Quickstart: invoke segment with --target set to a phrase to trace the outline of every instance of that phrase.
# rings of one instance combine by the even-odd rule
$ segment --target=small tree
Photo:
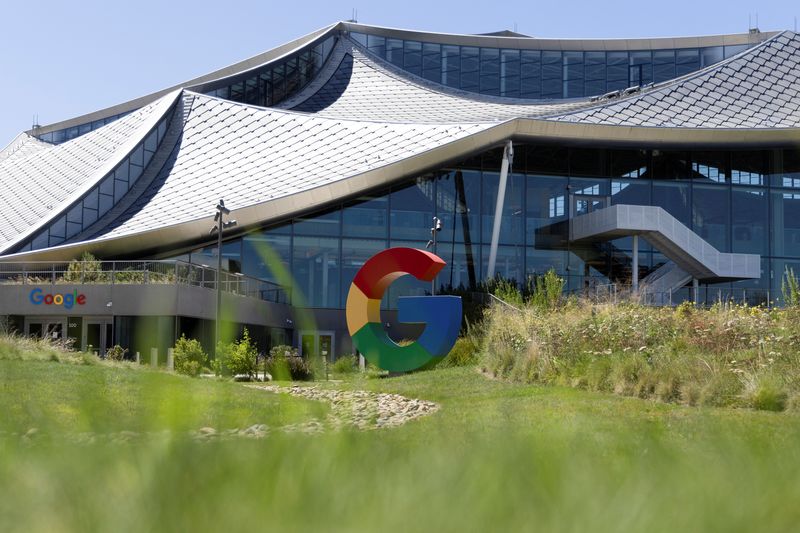
[[[188,339],[182,334],[180,338],[176,341],[174,349],[174,363],[175,371],[179,373],[191,376],[197,376],[206,365],[208,361],[208,357],[199,341],[195,339]]]
[[[242,338],[230,346],[227,359],[224,363],[234,375],[245,375],[249,379],[253,379],[257,370],[257,349],[250,338],[249,331],[245,328]]]
[[[69,264],[63,278],[65,282],[76,283],[89,283],[101,281],[103,275],[102,268],[102,264],[94,255],[89,252],[84,252],[79,259],[73,259]]]

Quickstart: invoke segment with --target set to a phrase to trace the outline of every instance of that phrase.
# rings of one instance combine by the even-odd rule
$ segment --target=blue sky
[[[746,32],[750,16],[754,25],[756,12],[761,30],[793,29],[800,12],[799,1],[624,0],[583,2],[551,1],[466,2],[405,0],[392,2],[330,1],[277,2],[269,1],[206,2],[124,1],[48,1],[4,3],[0,16],[0,71],[0,148],[21,131],[29,128],[35,113],[43,125],[106,107],[170,86],[261,52],[339,20],[350,18],[354,7],[361,23],[455,33],[482,33],[517,27],[518,32],[540,37],[595,38],[676,36]]]

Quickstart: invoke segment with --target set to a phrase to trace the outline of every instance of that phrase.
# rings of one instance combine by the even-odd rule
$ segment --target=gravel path
[[[417,418],[431,414],[438,410],[439,406],[432,402],[404,397],[400,395],[362,391],[347,391],[321,388],[313,386],[303,386],[281,387],[273,385],[250,385],[254,387],[276,393],[281,393],[312,400],[330,403],[331,409],[325,424],[332,429],[353,428],[368,430],[399,426]],[[320,427],[319,432],[325,428]]]
[[[304,422],[272,428],[264,424],[256,424],[246,428],[235,428],[220,430],[210,427],[205,427],[189,432],[192,439],[203,441],[243,438],[261,439],[267,437],[271,431],[313,434],[348,428],[367,430],[401,426],[407,422],[436,412],[439,408],[438,404],[423,400],[408,398],[400,395],[362,391],[347,391],[295,385],[290,387],[252,384],[246,386],[274,393],[285,394],[330,404],[331,410],[324,421],[314,419]],[[126,443],[138,441],[143,438],[170,437],[170,431],[137,433],[130,430],[103,434],[89,432],[65,435],[59,438],[75,443],[88,444],[99,442]],[[49,437],[31,427],[26,433],[7,433],[0,431],[0,439],[11,437],[29,445]]]

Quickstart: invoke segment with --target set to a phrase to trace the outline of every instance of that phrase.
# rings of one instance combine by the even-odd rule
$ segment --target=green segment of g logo
[[[375,255],[366,262],[357,273],[349,290],[346,307],[347,325],[356,349],[369,361],[383,369],[397,372],[414,370],[444,357],[455,343],[460,328],[462,312],[461,298],[452,296],[402,297],[398,299],[398,320],[405,323],[425,323],[425,328],[421,336],[409,345],[399,346],[390,339],[384,330],[380,315],[380,301],[386,290],[395,279],[407,274],[423,281],[430,281],[447,264],[436,255],[425,251],[411,248],[390,248]]]

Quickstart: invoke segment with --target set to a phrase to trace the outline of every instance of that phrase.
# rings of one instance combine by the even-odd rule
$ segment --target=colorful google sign
[[[398,278],[407,274],[423,281],[431,281],[446,264],[441,258],[424,250],[398,247],[382,251],[367,260],[357,273],[350,287],[346,305],[346,316],[348,328],[356,349],[369,361],[383,369],[398,372],[414,370],[444,357],[454,345],[460,329],[462,313],[461,298],[453,296],[434,296],[402,297],[398,299],[398,320],[404,323],[424,323],[425,327],[420,337],[409,345],[401,346],[391,340],[384,329],[380,315],[381,299],[389,285]]]
[[[30,302],[35,305],[49,305],[62,306],[67,310],[72,309],[74,305],[84,305],[86,302],[86,296],[83,294],[79,294],[77,289],[70,293],[45,293],[41,288],[35,288],[30,291],[29,298]]]

